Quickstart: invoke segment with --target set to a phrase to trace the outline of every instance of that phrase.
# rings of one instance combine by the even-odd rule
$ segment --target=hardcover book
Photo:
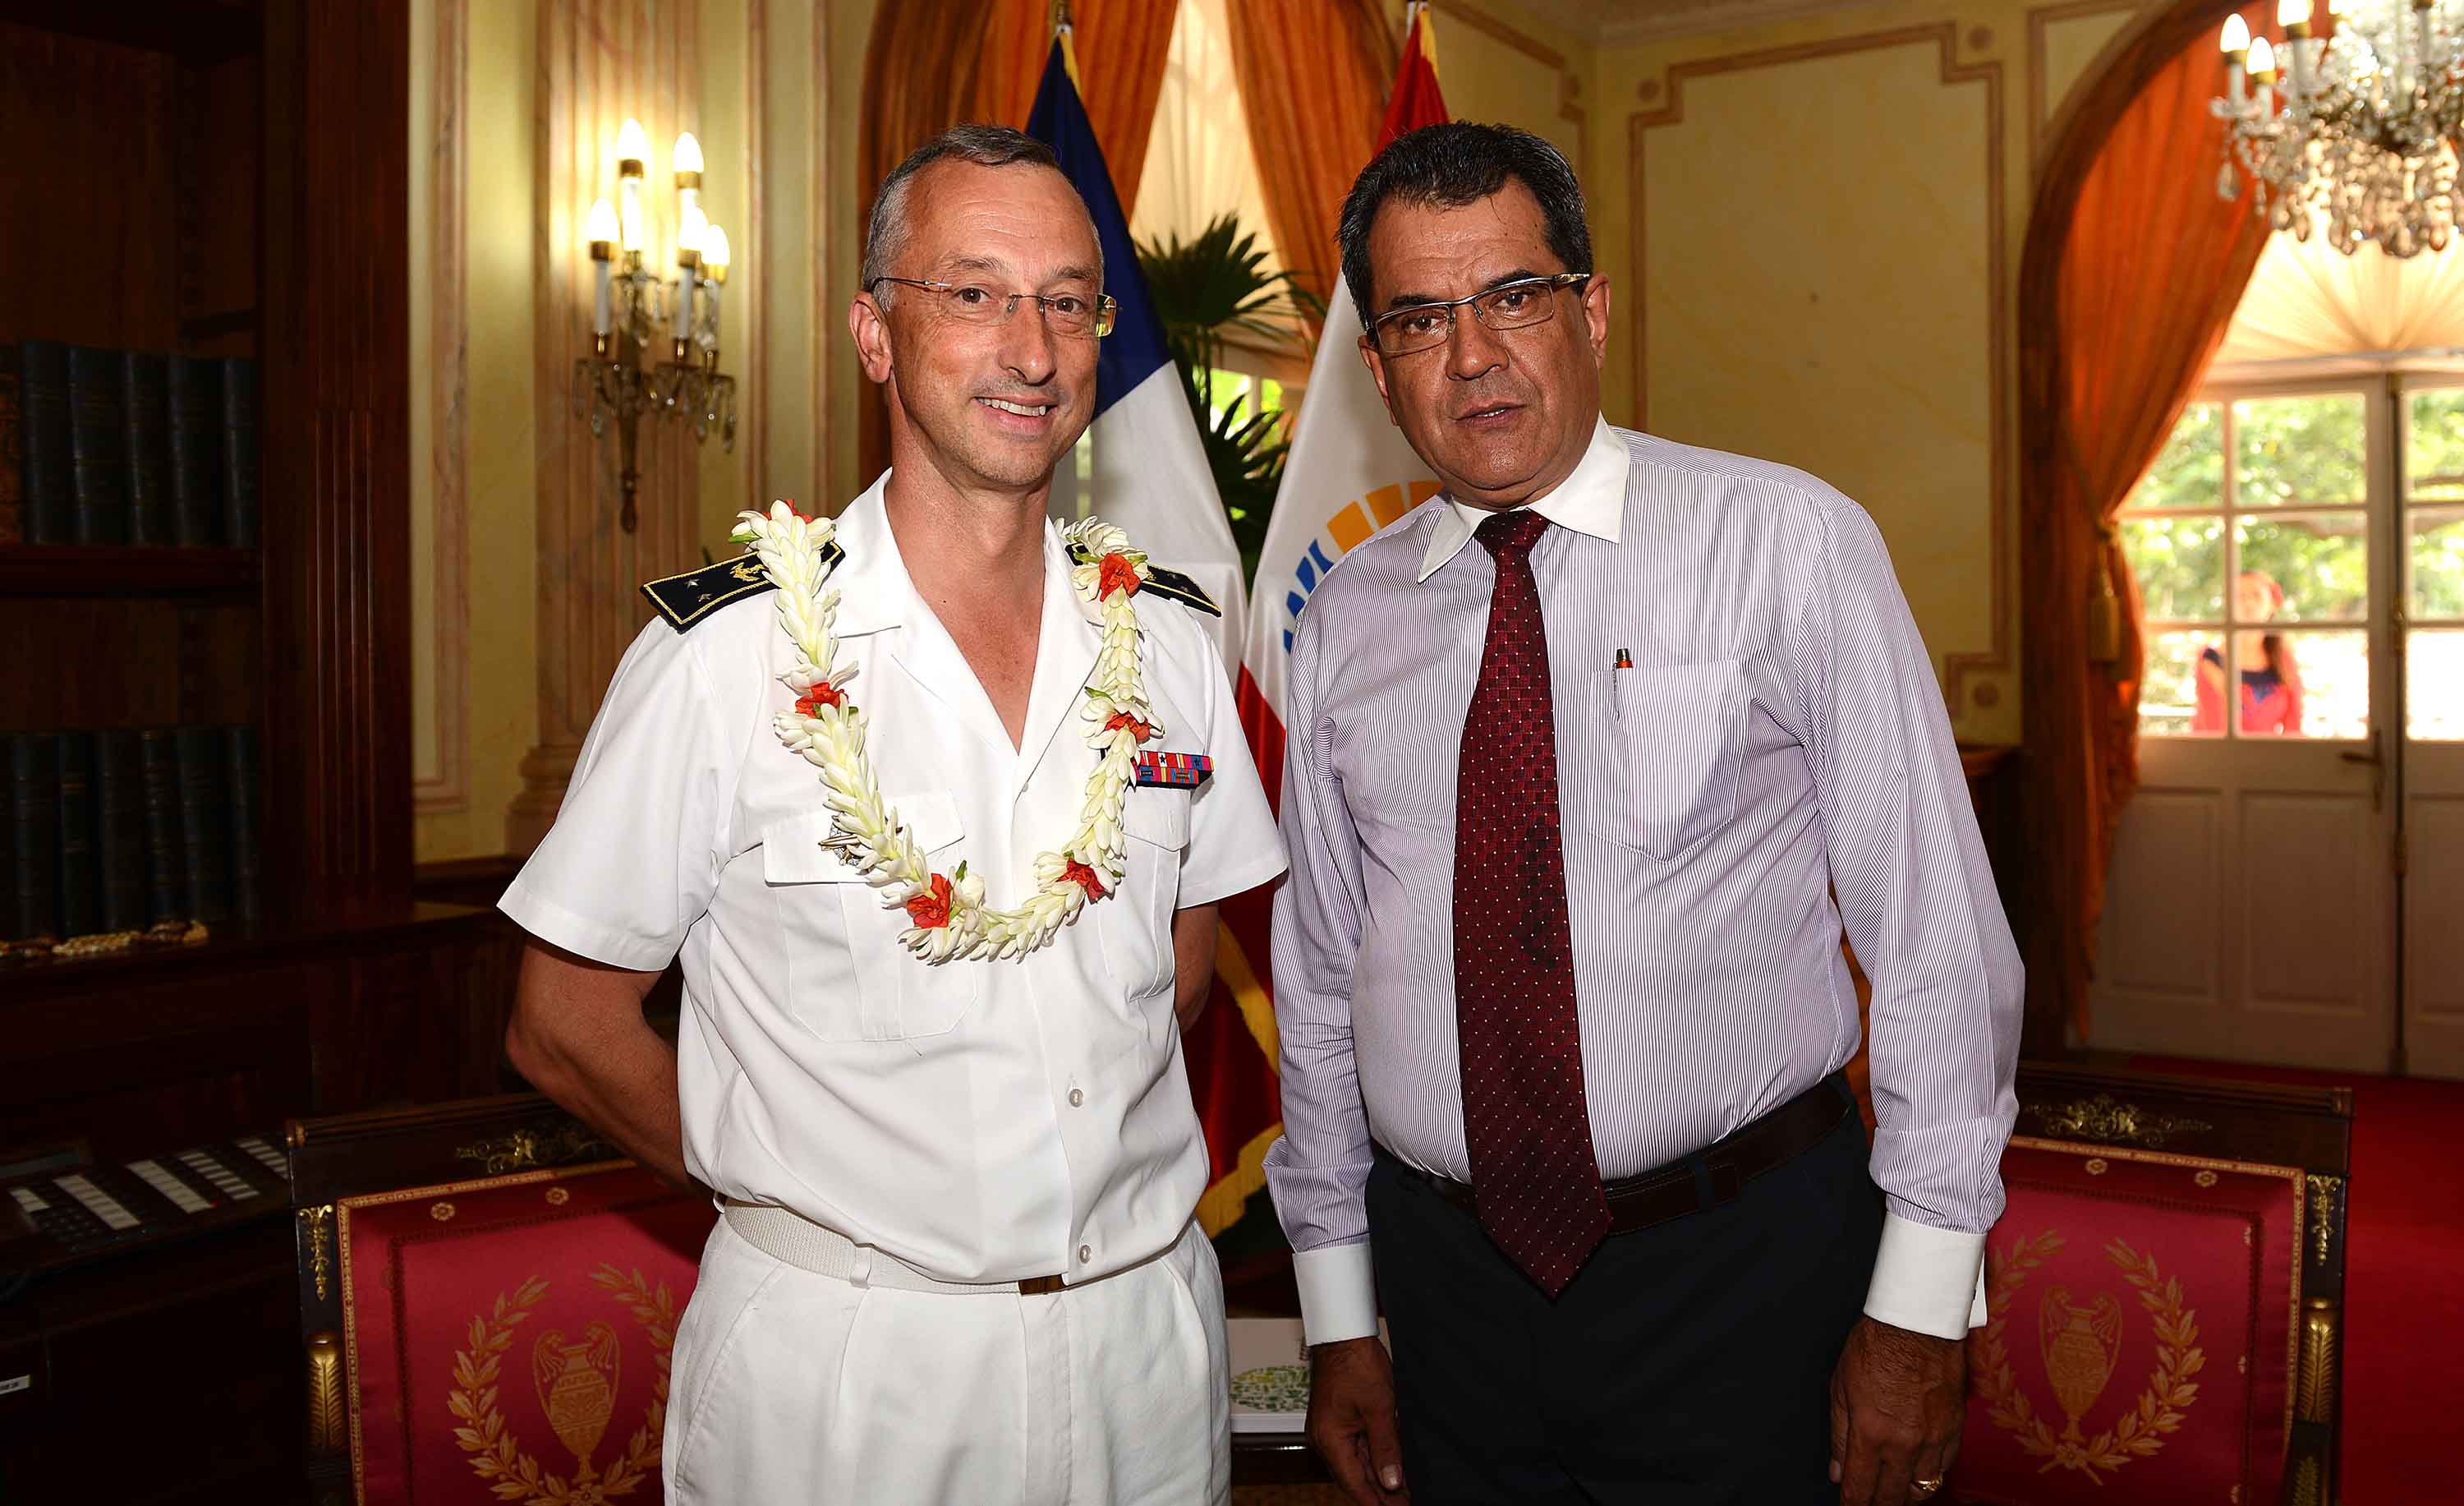
[[[187,898],[177,747],[172,728],[148,728],[138,734],[144,860],[147,924],[189,919]]]
[[[47,937],[57,940],[57,873],[59,839],[59,786],[55,739],[50,732],[18,732],[8,736],[13,913],[4,919],[12,941]]]
[[[127,543],[130,532],[123,360],[120,351],[75,345],[67,351],[72,460],[72,530],[77,543],[87,544]]]
[[[76,730],[55,733],[55,763],[57,770],[57,908],[60,938],[87,936],[99,929],[99,880],[94,844],[95,811],[93,783],[94,739],[92,732]]]
[[[250,546],[257,543],[258,501],[257,369],[254,360],[231,357],[224,362],[222,394],[222,444],[224,485],[224,541],[232,545]]]
[[[123,353],[123,390],[131,543],[148,545],[171,544],[175,540],[171,469],[168,357],[157,352],[131,351]]]
[[[36,544],[72,543],[72,502],[74,494],[67,346],[55,342],[29,340],[18,343],[21,468],[24,539]]]
[[[93,793],[96,812],[94,843],[98,874],[99,929],[105,932],[143,929],[148,923],[144,792],[140,735],[130,730],[104,730],[94,734]]]
[[[224,727],[226,774],[229,793],[231,909],[234,919],[252,923],[263,919],[259,865],[257,730],[253,725],[237,724]]]
[[[19,357],[16,345],[0,343],[0,545],[23,543],[24,534]]]
[[[168,357],[168,426],[171,457],[170,483],[175,543],[189,547],[221,543],[221,433],[220,363],[213,358]]]
[[[189,918],[212,925],[231,919],[229,799],[221,728],[208,725],[185,725],[174,729],[185,891]]]

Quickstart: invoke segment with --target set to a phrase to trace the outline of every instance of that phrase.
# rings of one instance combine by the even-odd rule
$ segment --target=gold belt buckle
[[[1038,1296],[1057,1294],[1064,1290],[1064,1278],[1060,1273],[1023,1279],[1017,1285],[1022,1296]]]

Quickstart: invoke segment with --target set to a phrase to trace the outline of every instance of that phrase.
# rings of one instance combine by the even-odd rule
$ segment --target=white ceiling
[[[1525,0],[1526,4],[1571,32],[1603,45],[1620,45],[1753,25],[1781,18],[1856,8],[1872,0]]]

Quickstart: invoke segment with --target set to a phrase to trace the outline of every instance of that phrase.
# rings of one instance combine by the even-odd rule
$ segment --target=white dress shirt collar
[[[1598,418],[1583,457],[1561,484],[1529,506],[1551,522],[1614,543],[1618,542],[1625,502],[1630,452],[1604,418]],[[1491,513],[1443,496],[1417,578],[1424,582],[1470,543],[1479,524]]]
[[[841,596],[835,631],[842,639],[910,625],[921,601],[886,518],[886,489],[892,473],[887,470],[834,520],[834,538],[847,557],[831,573],[829,587]],[[1072,614],[1100,627],[1100,609],[1080,599],[1071,581],[1072,565],[1055,524],[1047,518],[1044,530],[1046,600],[1064,602]]]

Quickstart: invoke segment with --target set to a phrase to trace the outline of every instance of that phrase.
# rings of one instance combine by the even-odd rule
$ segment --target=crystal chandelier
[[[2459,41],[2460,0],[2329,0],[2327,25],[2316,29],[2312,0],[2278,0],[2282,42],[2252,36],[2240,14],[2229,17],[2222,33],[2227,91],[2211,108],[2225,122],[2227,159],[2215,185],[2221,198],[2235,197],[2239,172],[2249,174],[2271,227],[2306,242],[2316,226],[2335,249],[2349,255],[2366,242],[2400,259],[2447,247],[2457,221],[2455,142],[2464,123],[2464,41]]]

